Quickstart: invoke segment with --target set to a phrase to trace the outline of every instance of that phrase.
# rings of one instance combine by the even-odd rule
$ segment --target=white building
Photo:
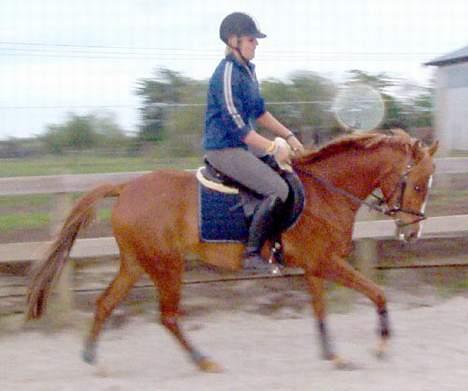
[[[439,57],[424,64],[437,67],[435,82],[435,127],[436,137],[440,142],[440,149],[442,153],[446,153],[451,150],[468,150],[468,46],[440,57]]]

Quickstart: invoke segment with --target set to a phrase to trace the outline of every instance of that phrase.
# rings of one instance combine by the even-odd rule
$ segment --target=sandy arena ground
[[[54,391],[77,390],[101,391],[140,390],[164,391],[249,390],[379,391],[468,390],[468,296],[464,293],[448,298],[440,297],[430,290],[417,295],[392,288],[387,290],[393,335],[387,357],[381,361],[372,354],[377,342],[376,331],[377,320],[373,306],[359,296],[347,295],[329,316],[328,323],[337,352],[357,367],[351,371],[337,370],[329,363],[320,359],[315,324],[307,302],[307,295],[299,289],[286,292],[257,281],[246,281],[217,289],[211,284],[212,297],[199,294],[201,287],[185,288],[184,310],[188,311],[182,325],[195,345],[224,367],[222,374],[201,373],[191,363],[167,332],[155,322],[156,312],[153,305],[137,306],[128,304],[119,310],[103,333],[98,350],[98,365],[90,366],[81,361],[82,340],[92,315],[87,311],[76,311],[70,315],[74,327],[51,329],[43,325],[14,330],[4,323],[0,330],[0,360],[1,366],[0,391]]]

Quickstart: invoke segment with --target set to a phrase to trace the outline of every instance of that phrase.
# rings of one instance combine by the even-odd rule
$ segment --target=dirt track
[[[71,328],[44,331],[44,327],[34,327],[15,331],[4,322],[0,336],[0,361],[2,365],[1,390],[53,391],[72,390],[114,391],[121,390],[195,391],[216,390],[273,390],[420,391],[424,390],[463,391],[468,389],[468,311],[468,296],[463,293],[445,300],[437,296],[432,287],[418,288],[418,293],[389,289],[390,313],[394,334],[387,359],[379,360],[372,354],[376,344],[376,318],[374,309],[364,298],[341,291],[331,292],[333,313],[329,315],[329,326],[338,352],[358,367],[352,371],[339,371],[320,359],[315,326],[305,295],[298,283],[286,282],[288,290],[283,290],[285,282],[261,283],[257,281],[246,281],[241,283],[204,287],[197,286],[184,288],[186,315],[183,325],[195,345],[226,368],[223,374],[207,374],[197,371],[171,337],[155,322],[156,312],[152,303],[143,305],[128,304],[120,309],[104,332],[98,351],[98,365],[93,367],[83,363],[80,358],[83,336],[91,318],[90,312],[74,312],[70,317],[74,322]]]

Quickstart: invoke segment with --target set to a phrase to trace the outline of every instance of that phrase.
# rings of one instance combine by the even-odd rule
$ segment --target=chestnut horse
[[[286,265],[302,268],[311,297],[311,303],[318,325],[323,358],[341,363],[330,344],[326,329],[323,280],[331,280],[362,293],[375,304],[379,318],[380,345],[382,349],[390,335],[385,295],[382,289],[353,268],[345,260],[351,251],[353,226],[360,203],[375,189],[380,188],[389,212],[396,221],[400,237],[410,240],[418,236],[431,177],[435,169],[432,158],[437,148],[437,142],[428,148],[401,130],[394,130],[391,135],[375,133],[349,135],[338,139],[316,151],[306,153],[303,157],[294,160],[293,165],[304,186],[306,197],[305,209],[296,224],[283,234]],[[93,324],[82,357],[89,363],[95,362],[97,340],[105,321],[144,272],[149,275],[159,292],[161,323],[175,337],[202,371],[219,371],[220,367],[197,350],[189,341],[180,328],[178,319],[184,261],[187,256],[195,256],[206,263],[233,270],[240,270],[243,245],[235,243],[206,243],[199,240],[198,207],[198,184],[193,172],[169,170],[160,170],[120,185],[104,184],[85,194],[74,206],[46,257],[34,271],[29,288],[27,315],[28,319],[41,317],[45,309],[50,291],[68,256],[78,232],[92,220],[96,203],[106,197],[119,197],[112,211],[112,229],[120,250],[120,270],[105,292],[98,298]]]

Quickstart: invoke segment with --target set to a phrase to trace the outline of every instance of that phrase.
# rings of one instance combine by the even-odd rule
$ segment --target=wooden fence
[[[132,172],[125,173],[46,176],[0,178],[0,196],[8,196],[38,194],[52,194],[55,198],[51,231],[55,231],[68,212],[70,205],[70,193],[87,191],[103,182],[117,183],[126,182],[147,172]],[[375,240],[390,238],[394,236],[395,226],[392,220],[357,221],[353,234],[359,254],[363,261],[363,269],[370,269],[374,260]],[[468,232],[468,214],[459,215],[432,217],[424,222],[423,238],[459,235]],[[78,239],[71,252],[71,258],[75,260],[113,256],[118,256],[118,249],[113,236],[87,239]],[[26,243],[9,243],[0,245],[0,263],[12,263],[39,260],[50,242],[28,242]],[[468,174],[468,158],[443,158],[436,160],[436,181],[441,175],[454,174]],[[65,271],[61,284],[63,301],[69,303],[69,285],[72,278],[73,266]]]

